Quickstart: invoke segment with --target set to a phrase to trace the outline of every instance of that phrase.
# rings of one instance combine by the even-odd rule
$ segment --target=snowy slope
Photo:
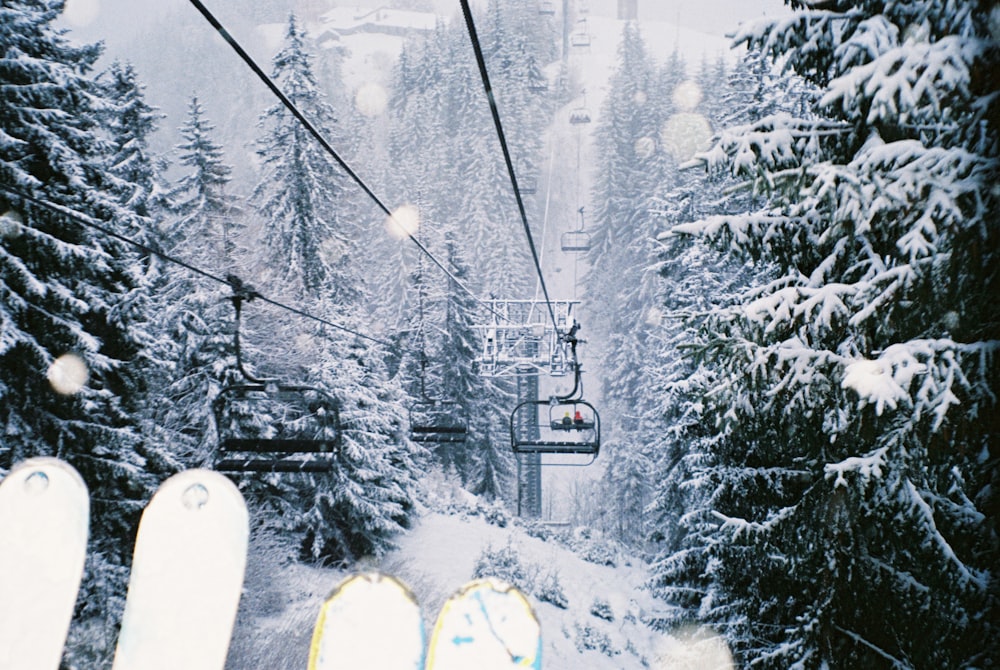
[[[678,642],[655,632],[640,622],[662,607],[641,587],[647,578],[646,566],[633,557],[618,556],[615,567],[588,562],[555,540],[546,541],[529,535],[520,524],[492,525],[475,513],[450,514],[425,512],[412,531],[399,538],[399,547],[377,563],[366,563],[358,569],[377,568],[400,576],[412,589],[423,606],[428,632],[439,607],[451,593],[472,577],[475,564],[485,549],[514,549],[523,568],[522,579],[539,584],[548,573],[556,573],[569,603],[566,610],[528,595],[542,624],[544,639],[544,668],[627,669],[663,666],[665,655],[677,649]],[[227,668],[301,669],[305,666],[312,627],[322,599],[347,573],[340,570],[317,568],[281,560],[278,552],[258,544],[251,552],[244,594]],[[610,607],[610,621],[591,612],[595,601],[605,601]]]

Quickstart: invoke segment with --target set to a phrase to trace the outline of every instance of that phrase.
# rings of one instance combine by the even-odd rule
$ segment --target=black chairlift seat
[[[222,390],[213,405],[219,442],[213,469],[223,472],[252,472],[307,473],[326,472],[332,469],[340,441],[339,411],[337,401],[327,393],[309,386],[267,382],[230,385]]]
[[[445,444],[459,444],[467,442],[468,428],[468,416],[466,411],[457,401],[431,400],[425,400],[414,403],[409,409],[410,429],[410,439],[415,442],[422,443]]]
[[[565,252],[585,252],[590,250],[591,246],[590,237],[589,233],[582,230],[576,230],[563,233],[561,237],[561,250]]]
[[[581,399],[571,400],[528,400],[518,404],[511,416],[511,432],[512,448],[515,454],[545,453],[552,454],[573,454],[597,456],[600,448],[600,417],[595,408],[588,402]]]

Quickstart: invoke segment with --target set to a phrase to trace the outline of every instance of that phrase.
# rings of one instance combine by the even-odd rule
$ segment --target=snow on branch
[[[943,338],[930,340],[914,340],[889,346],[875,360],[857,359],[845,365],[841,386],[855,391],[860,397],[860,405],[875,404],[876,415],[881,415],[885,408],[894,409],[902,405],[911,407],[914,421],[919,420],[926,411],[934,417],[931,429],[935,431],[941,427],[950,409],[959,404],[959,394],[971,390],[972,384],[962,367],[962,358],[978,359],[972,369],[985,375],[989,359],[996,355],[1000,345],[1000,341],[989,341],[970,344],[960,344],[949,339]],[[920,381],[915,390],[911,389],[918,377]]]
[[[892,123],[940,119],[943,109],[955,95],[968,96],[971,64],[984,55],[987,46],[984,41],[955,36],[948,36],[932,43],[909,43],[886,50],[870,63],[852,67],[857,55],[849,49],[851,43],[843,45],[837,53],[846,74],[831,81],[827,92],[820,100],[820,107],[833,107],[839,102],[839,109],[849,118],[856,118],[862,110],[869,109],[864,122],[871,124],[881,121]]]
[[[971,585],[978,590],[982,591],[987,588],[989,581],[989,574],[971,570],[957,555],[947,540],[938,529],[934,517],[934,511],[924,499],[921,493],[911,480],[907,479],[904,495],[908,500],[910,509],[916,513],[919,521],[925,528],[931,541],[935,544],[946,560],[954,564],[963,583]]]
[[[792,517],[799,505],[795,504],[770,512],[766,520],[762,522],[750,521],[744,519],[728,516],[716,510],[712,510],[712,515],[723,523],[719,530],[732,532],[732,539],[737,540],[742,534],[759,536],[768,534],[784,521]]]
[[[827,480],[834,478],[834,488],[848,486],[846,473],[856,473],[861,479],[863,484],[872,478],[881,478],[887,462],[888,447],[881,447],[866,455],[858,457],[850,457],[842,461],[824,466],[824,472]]]

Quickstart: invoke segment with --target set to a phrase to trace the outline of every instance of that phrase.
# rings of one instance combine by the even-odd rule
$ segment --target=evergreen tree
[[[236,262],[236,239],[239,232],[233,218],[239,213],[235,198],[226,193],[226,187],[231,179],[232,168],[224,162],[222,147],[213,141],[214,125],[206,119],[203,107],[195,95],[189,103],[188,116],[180,131],[183,141],[176,147],[180,151],[179,164],[191,170],[179,179],[167,195],[174,218],[165,232],[167,246],[193,263],[215,268],[220,272],[233,270]]]
[[[171,343],[169,377],[161,392],[170,402],[158,404],[158,423],[170,434],[174,452],[190,466],[205,466],[211,462],[216,446],[216,439],[212,403],[224,386],[241,379],[236,364],[233,339],[233,308],[218,286],[209,286],[185,268],[171,265],[164,268],[165,278],[158,293],[163,337]],[[225,162],[223,148],[213,138],[214,128],[196,97],[190,101],[188,118],[181,129],[182,141],[178,146],[180,164],[189,168],[168,191],[170,215],[164,234],[170,252],[195,266],[219,273],[236,271],[238,267],[236,235],[241,228],[234,219],[240,210],[237,198],[227,192],[232,167]]]
[[[130,263],[135,257],[126,246],[64,216],[20,197],[19,192],[106,223],[114,229],[119,221],[134,221],[134,215],[115,201],[107,168],[110,146],[101,137],[98,119],[108,102],[89,75],[100,53],[99,45],[72,46],[52,24],[63,7],[61,2],[8,2],[0,10],[0,45],[7,57],[2,60],[3,100],[0,183],[15,190],[3,194],[3,211],[18,213],[4,217],[0,267],[3,314],[0,382],[6,466],[34,455],[54,455],[66,459],[82,473],[95,501],[92,531],[97,541],[118,554],[122,538],[129,537],[150,481],[142,474],[144,461],[137,451],[142,441],[130,416],[141,398],[132,392],[138,384],[128,363],[140,349],[127,311],[121,311],[122,303],[140,281]],[[81,358],[89,376],[75,393],[56,393],[45,377],[55,360],[70,352]]]
[[[348,563],[368,554],[379,555],[391,546],[391,537],[407,525],[413,507],[415,459],[421,453],[403,436],[405,411],[399,383],[389,379],[377,346],[364,341],[350,342],[343,333],[320,330],[293,338],[297,352],[273,339],[282,330],[271,320],[266,326],[272,334],[272,364],[286,377],[297,373],[335,397],[340,406],[341,438],[329,475],[286,477],[282,482],[254,483],[247,489],[256,500],[273,502],[276,512],[266,521],[301,532],[303,557],[333,563]],[[275,269],[279,294],[357,333],[365,329],[362,308],[365,295],[358,265],[363,250],[357,248],[358,233],[351,221],[353,205],[344,195],[339,169],[283,106],[276,106],[262,114],[260,126],[267,131],[258,149],[267,171],[253,196],[269,214],[265,222],[265,266]],[[285,44],[274,59],[274,81],[327,139],[338,133],[332,113],[314,82],[312,60],[294,15],[289,20]],[[304,326],[298,322],[287,324],[301,334]]]
[[[811,114],[776,114],[725,133],[706,158],[711,170],[727,171],[768,196],[765,204],[749,214],[718,215],[676,228],[776,267],[778,277],[745,290],[739,305],[714,310],[705,321],[701,342],[711,374],[704,392],[706,419],[718,428],[718,438],[691,478],[711,484],[712,496],[702,518],[702,546],[707,548],[706,597],[696,604],[701,617],[726,629],[743,662],[764,667],[967,667],[987,665],[997,657],[995,570],[998,542],[990,517],[996,509],[998,326],[989,298],[997,293],[998,128],[995,95],[983,73],[998,68],[995,40],[985,33],[991,2],[856,3],[836,0],[819,9],[792,2],[801,12],[790,18],[761,21],[742,29],[738,39],[770,53],[823,91]]]
[[[261,180],[252,198],[257,210],[264,213],[263,243],[269,250],[267,266],[280,269],[275,279],[291,283],[289,294],[298,297],[317,294],[321,291],[335,291],[329,298],[336,303],[355,302],[359,280],[347,256],[348,248],[357,235],[351,222],[351,210],[346,199],[346,176],[333,159],[283,104],[277,103],[264,113],[259,124],[266,132],[259,145],[258,154],[263,160],[266,177]],[[305,48],[305,37],[294,16],[289,17],[284,46],[274,57],[272,78],[291,101],[333,146],[345,145],[334,121],[333,109],[324,101],[313,74],[312,58]]]
[[[0,203],[0,407],[0,475],[14,463],[33,456],[57,456],[78,469],[91,493],[91,545],[78,618],[102,633],[91,639],[110,644],[120,611],[125,570],[140,512],[155,483],[147,473],[150,458],[159,457],[155,444],[144,441],[137,417],[145,399],[143,374],[148,368],[140,355],[148,338],[144,299],[148,267],[133,248],[80,222],[90,220],[123,235],[143,235],[146,211],[126,194],[142,191],[141,178],[122,169],[117,153],[122,135],[113,124],[110,142],[102,124],[109,118],[125,122],[116,107],[117,101],[91,76],[102,49],[100,45],[73,45],[54,24],[65,3],[12,0],[0,4]],[[83,374],[59,374],[69,364],[66,356],[74,356]]]

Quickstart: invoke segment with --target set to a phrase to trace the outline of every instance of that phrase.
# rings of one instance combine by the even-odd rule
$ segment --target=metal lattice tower
[[[481,374],[492,376],[527,375],[546,374],[556,376],[565,375],[572,371],[572,354],[561,335],[569,331],[575,322],[573,309],[580,301],[573,300],[551,301],[558,333],[553,326],[546,302],[542,300],[491,300],[489,317],[487,323],[474,326],[481,336],[481,350],[476,360]]]
[[[518,463],[517,479],[518,493],[517,508],[518,516],[536,518],[541,517],[542,505],[541,482],[541,453],[516,455]],[[538,399],[538,374],[518,374],[516,378],[518,402]],[[514,427],[520,439],[538,439],[538,424],[520,419]]]

